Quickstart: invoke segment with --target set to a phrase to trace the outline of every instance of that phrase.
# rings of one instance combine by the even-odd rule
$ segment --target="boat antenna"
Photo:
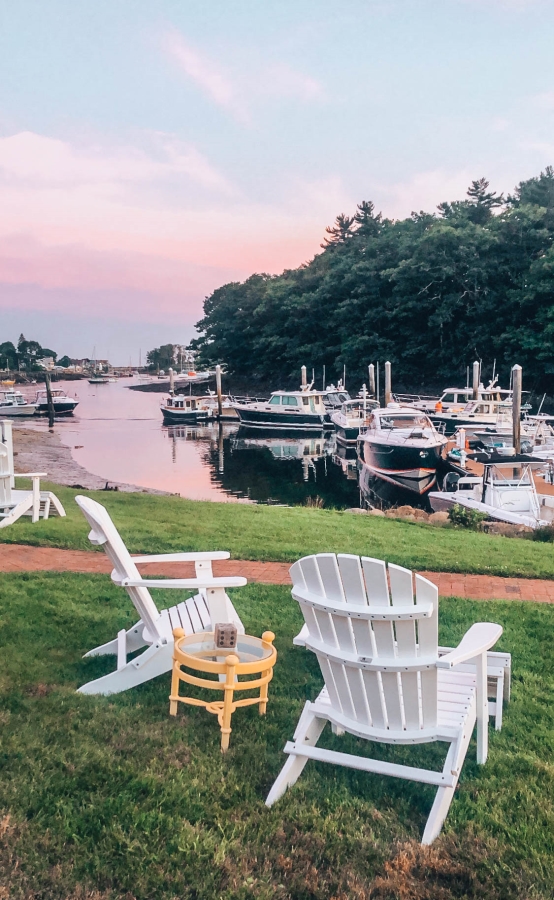
[[[325,391],[325,380],[326,368],[324,363],[323,368],[322,387],[322,391]]]
[[[537,415],[540,415],[540,413],[546,397],[546,391],[543,395],[542,399],[537,412]]]
[[[491,384],[494,385],[495,379],[496,359],[496,357],[493,362],[493,366],[492,375]]]
[[[470,368],[468,365],[466,368],[466,388],[469,388],[469,374]]]
[[[343,377],[342,382],[343,380],[343,388],[345,391],[346,387],[346,366],[344,363],[343,370]]]

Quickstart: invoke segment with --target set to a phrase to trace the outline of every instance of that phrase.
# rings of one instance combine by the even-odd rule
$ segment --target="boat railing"
[[[399,403],[404,403],[408,404],[416,402],[424,402],[435,403],[439,401],[439,397],[435,396],[422,395],[418,394],[403,394],[394,392],[392,395],[395,401]]]
[[[265,397],[243,396],[229,395],[229,401],[232,403],[251,403],[256,402],[263,403],[268,402],[269,398]]]

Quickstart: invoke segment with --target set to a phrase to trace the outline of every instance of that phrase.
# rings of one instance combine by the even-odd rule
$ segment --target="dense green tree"
[[[17,350],[13,343],[9,341],[6,341],[0,344],[0,368],[6,368],[13,369],[17,368]]]
[[[506,382],[510,365],[523,364],[527,386],[554,390],[554,170],[550,166],[539,176],[520,183],[506,200],[491,189],[484,177],[471,183],[465,199],[440,204],[436,214],[420,212],[397,222],[383,218],[370,201],[361,202],[353,216],[341,214],[327,230],[322,252],[307,264],[278,276],[253,275],[243,283],[231,283],[217,289],[205,302],[203,319],[197,326],[201,335],[194,343],[204,363],[225,362],[230,372],[275,381],[297,378],[300,366],[327,367],[328,374],[339,374],[344,363],[352,377],[365,381],[368,362],[392,360],[396,381],[412,386],[465,379],[466,366],[479,357],[487,369],[495,358]]]
[[[175,366],[177,358],[178,345],[172,344],[166,344],[148,351],[146,357],[149,368],[154,369],[161,369],[166,370],[170,367]]]

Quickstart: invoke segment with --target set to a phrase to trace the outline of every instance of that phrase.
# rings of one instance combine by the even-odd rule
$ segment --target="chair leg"
[[[495,724],[495,730],[500,731],[502,727],[503,709],[504,687],[504,671],[501,676],[497,679],[496,692],[496,701]]]
[[[131,653],[149,644],[144,640],[142,636],[144,627],[142,620],[140,620],[126,632],[126,650],[127,654]],[[88,657],[102,655],[108,655],[112,654],[117,655],[119,642],[117,636],[116,638],[87,652],[83,657]]]
[[[171,670],[173,661],[173,645],[169,642],[165,644],[156,643],[150,646],[143,654],[127,663],[124,667],[98,679],[87,683],[79,688],[78,692],[84,694],[100,694],[104,695],[121,692],[137,686]]]
[[[485,764],[488,756],[488,729],[489,725],[488,702],[487,667],[486,653],[482,653],[476,660],[476,693],[477,709],[476,713],[477,717],[477,762],[480,764]]]
[[[284,794],[286,790],[296,782],[307,762],[307,757],[302,757],[291,754],[288,758],[272,787],[266,800],[266,806],[270,807]],[[310,704],[306,703],[294,734],[294,741],[303,743],[309,746],[315,746],[326,724],[326,720],[317,717],[310,709]]]
[[[50,502],[54,507],[60,517],[66,517],[66,513],[64,508],[60,501],[54,493],[48,491],[48,498]]]
[[[454,785],[450,787],[438,787],[436,795],[426,825],[422,839],[422,845],[430,845],[439,835],[453,799],[458,779],[467,751],[473,731],[473,726],[467,722],[464,734],[460,740],[452,743],[448,752],[443,769],[444,773],[449,775],[453,774],[453,767],[457,765],[458,776]]]

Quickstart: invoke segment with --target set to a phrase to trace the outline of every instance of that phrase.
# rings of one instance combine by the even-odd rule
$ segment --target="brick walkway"
[[[449,573],[422,572],[422,574],[437,585],[441,596],[454,596],[475,599],[513,599],[549,603],[554,603],[554,581],[546,580]],[[11,544],[0,544],[0,572],[18,572],[45,571],[91,573],[109,573],[112,568],[105,554],[99,552],[81,551]],[[241,575],[254,582],[285,585],[290,584],[288,572],[290,563],[229,560],[214,563],[214,575]],[[140,567],[145,575],[165,575],[175,577],[195,577],[193,564],[178,564],[148,564]]]

